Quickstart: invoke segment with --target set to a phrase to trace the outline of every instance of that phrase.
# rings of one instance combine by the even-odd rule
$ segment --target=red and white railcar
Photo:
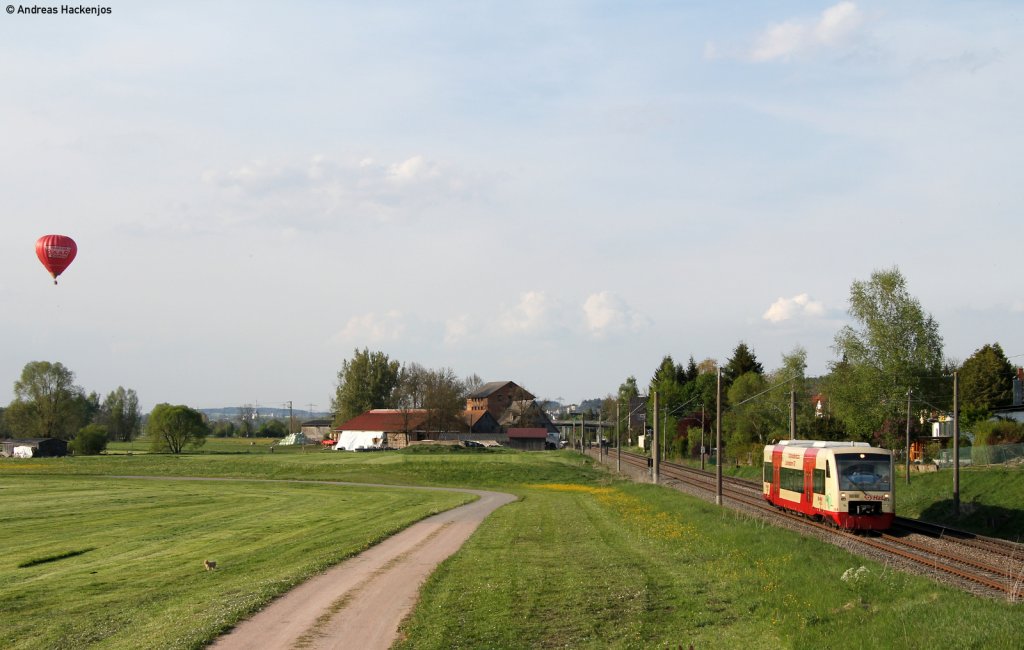
[[[892,489],[892,455],[889,450],[870,446],[866,443],[801,440],[786,440],[764,448],[763,493],[765,499],[776,506],[801,513],[816,520],[828,521],[841,528],[855,530],[884,530],[891,526],[894,516],[895,501]]]

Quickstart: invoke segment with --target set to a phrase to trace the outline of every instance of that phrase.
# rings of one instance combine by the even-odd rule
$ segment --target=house
[[[428,409],[373,409],[351,419],[334,428],[334,433],[338,442],[334,449],[381,448],[400,449],[408,446],[409,442],[426,438],[423,428],[429,414]]]
[[[512,428],[507,431],[508,440],[507,445],[511,448],[526,451],[541,451],[545,450],[549,431],[543,427],[533,427],[531,428]]]
[[[512,402],[501,415],[498,422],[507,432],[514,428],[543,428],[546,432],[558,433],[558,429],[553,424],[545,411],[535,400],[531,398]]]
[[[463,411],[463,419],[469,429],[470,433],[479,434],[496,434],[501,432],[501,427],[497,419],[487,411]]]
[[[466,409],[469,413],[488,412],[496,420],[500,420],[503,414],[514,401],[532,400],[536,397],[510,380],[485,383],[467,396]]]
[[[32,457],[60,457],[67,456],[68,452],[68,445],[67,441],[51,438],[45,438],[43,439],[12,439],[0,440],[0,456],[9,457],[15,456],[15,448],[20,447],[26,447],[30,452]]]

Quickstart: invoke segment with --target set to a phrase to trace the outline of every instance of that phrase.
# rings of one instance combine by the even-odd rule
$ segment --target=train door
[[[780,481],[780,475],[783,453],[782,448],[777,447],[772,453],[772,466],[773,470],[771,488],[771,498],[773,503],[778,503],[779,499]]]
[[[804,484],[803,497],[804,513],[811,514],[815,513],[814,494],[814,471],[816,463],[816,458],[819,450],[815,448],[811,448],[806,450],[803,460],[803,474]]]

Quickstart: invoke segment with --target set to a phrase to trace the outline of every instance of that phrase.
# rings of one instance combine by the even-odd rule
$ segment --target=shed
[[[14,451],[16,447],[27,447],[31,449],[33,457],[60,457],[68,455],[68,445],[67,441],[51,438],[45,438],[41,439],[10,439],[0,441],[0,456],[10,457],[14,456]]]
[[[536,427],[532,428],[513,428],[508,430],[507,434],[509,447],[525,451],[540,451],[545,450],[548,433],[547,428]]]

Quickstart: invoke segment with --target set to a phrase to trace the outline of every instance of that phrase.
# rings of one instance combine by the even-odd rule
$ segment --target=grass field
[[[663,488],[615,482],[603,485],[550,485],[527,489],[522,499],[494,513],[458,555],[452,558],[428,581],[420,605],[406,625],[407,639],[399,648],[687,648],[691,643],[697,648],[903,648],[944,647],[1015,648],[1024,634],[1024,614],[1016,606],[976,598],[856,557],[834,547],[744,517]],[[859,577],[843,580],[843,574],[863,568]]]
[[[9,476],[7,463],[0,464],[0,523],[4,551],[0,565],[0,648],[197,648],[245,615],[302,580],[362,550],[419,519],[471,499],[465,494],[279,483],[146,480],[57,476]],[[208,572],[202,567],[204,559],[216,560],[218,569]]]
[[[0,634],[0,647],[75,647],[96,641],[100,647],[119,647],[129,627],[145,647],[195,647],[259,599],[344,555],[388,528],[375,525],[397,508],[411,518],[442,506],[431,497],[417,503],[405,492],[276,483],[208,483],[116,480],[109,475],[200,476],[315,479],[495,488],[521,495],[521,500],[494,512],[462,551],[450,558],[427,584],[421,604],[406,625],[405,648],[686,647],[919,647],[1015,647],[1024,634],[1024,616],[1018,606],[972,597],[855,557],[836,548],[764,525],[668,489],[617,481],[585,457],[569,451],[532,454],[507,451],[424,449],[417,452],[349,453],[263,447],[229,441],[182,457],[142,454],[0,462],[0,494],[24,504],[0,516],[0,529],[13,531],[0,570],[0,611],[13,610],[30,622]],[[60,589],[58,614],[36,616],[42,592]],[[361,523],[370,526],[350,550],[326,556]],[[222,521],[203,521],[204,505],[211,499],[234,515]],[[901,503],[925,510],[940,502],[907,494]],[[943,484],[914,476],[912,486],[923,495]],[[207,574],[200,563],[215,552],[225,569]],[[290,561],[275,552],[308,541]],[[36,496],[53,494],[54,512],[39,507]],[[1018,486],[1019,474],[996,478],[1000,485]],[[393,505],[379,508],[381,492],[393,492]],[[258,527],[280,524],[281,539]],[[16,565],[82,552],[21,569]],[[121,593],[135,608],[111,604]],[[267,576],[267,561],[287,577]],[[179,607],[180,616],[163,615],[167,606]],[[180,624],[196,616],[196,629]],[[134,573],[121,575],[123,559]],[[227,578],[239,581],[224,593]]]

